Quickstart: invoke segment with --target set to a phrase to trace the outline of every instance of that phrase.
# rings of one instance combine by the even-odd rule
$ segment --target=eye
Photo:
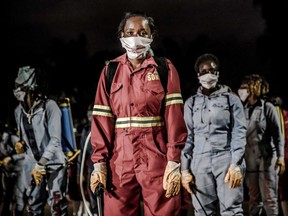
[[[133,37],[133,32],[131,31],[127,31],[125,34],[125,36],[131,37],[132,35]]]
[[[147,32],[143,31],[142,30],[139,34],[139,36],[144,37],[148,37],[148,36]]]

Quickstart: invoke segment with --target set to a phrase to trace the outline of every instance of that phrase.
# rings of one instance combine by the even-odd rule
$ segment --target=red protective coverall
[[[120,62],[111,85],[110,96],[106,92],[105,74],[107,70],[107,65],[103,69],[99,81],[95,98],[91,126],[91,141],[93,152],[91,158],[94,163],[101,162],[107,162],[108,167],[107,190],[104,195],[104,215],[112,216],[125,215],[138,215],[140,198],[142,197],[145,215],[180,215],[181,206],[180,195],[169,198],[165,198],[165,192],[162,185],[165,168],[168,160],[180,163],[180,154],[186,140],[187,132],[183,116],[183,100],[181,94],[179,76],[173,64],[168,60],[169,69],[166,96],[156,69],[157,64],[149,53],[140,67],[134,70],[125,54],[113,60]],[[162,100],[165,96],[165,117],[161,116]]]

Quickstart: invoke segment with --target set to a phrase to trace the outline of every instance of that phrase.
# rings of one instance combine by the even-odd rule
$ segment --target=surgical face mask
[[[26,95],[26,92],[21,90],[21,89],[19,86],[17,89],[13,90],[14,95],[16,99],[20,102],[24,102],[24,99]]]
[[[216,85],[218,81],[219,76],[217,73],[217,75],[209,73],[198,77],[200,83],[204,88],[209,89],[214,88]]]
[[[136,37],[125,37],[127,38],[122,37],[120,39],[122,46],[126,51],[129,59],[140,59],[145,57],[150,47],[150,45],[153,40],[152,38]]]
[[[245,102],[249,95],[248,89],[246,89],[242,88],[244,89],[238,89],[238,94],[242,102]]]

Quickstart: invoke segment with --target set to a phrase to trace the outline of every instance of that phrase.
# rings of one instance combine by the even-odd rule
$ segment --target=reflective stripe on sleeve
[[[148,127],[159,126],[163,126],[164,124],[163,120],[162,120],[161,116],[150,116],[148,117],[133,117],[117,118],[115,128],[119,128],[138,127]]]
[[[183,102],[182,95],[179,93],[176,93],[172,94],[167,94],[165,98],[165,106],[168,106],[174,104],[183,104]]]
[[[94,104],[93,109],[92,115],[96,115],[100,116],[111,117],[113,118],[114,116],[112,112],[110,107],[109,106],[99,105],[95,105]]]

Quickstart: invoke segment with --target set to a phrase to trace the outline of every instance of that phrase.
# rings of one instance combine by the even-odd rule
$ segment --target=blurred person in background
[[[258,74],[251,74],[244,77],[238,90],[238,94],[243,103],[244,107],[247,124],[247,143],[245,151],[245,158],[247,166],[246,178],[245,181],[248,189],[249,199],[249,215],[261,215],[263,208],[268,216],[277,215],[279,214],[278,199],[278,175],[282,175],[285,171],[284,150],[284,139],[281,130],[280,118],[279,118],[276,107],[266,99],[269,92],[269,85],[266,79],[262,76]]]
[[[16,153],[26,153],[23,176],[23,183],[27,191],[28,201],[27,211],[29,215],[44,215],[44,207],[47,201],[50,207],[51,215],[67,215],[67,208],[68,204],[66,199],[67,187],[67,171],[66,167],[59,170],[54,170],[47,173],[46,166],[54,164],[63,164],[67,161],[61,146],[61,111],[57,104],[54,100],[47,98],[46,93],[47,88],[46,78],[43,73],[39,68],[31,66],[24,66],[19,68],[15,81],[15,88],[13,91],[14,95],[20,104],[15,108],[15,118],[19,134],[19,140],[15,145]]]

